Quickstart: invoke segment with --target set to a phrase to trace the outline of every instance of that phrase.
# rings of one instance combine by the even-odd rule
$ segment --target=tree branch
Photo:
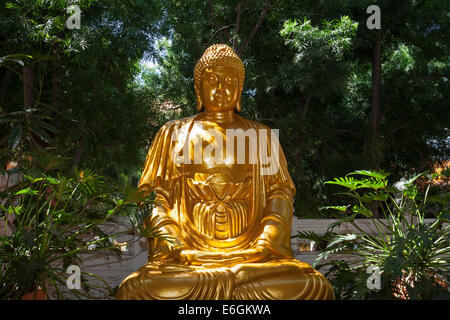
[[[239,2],[236,9],[237,11],[236,22],[235,33],[233,41],[233,49],[237,50],[236,49],[236,46],[239,34],[240,23],[240,19],[242,7],[242,1],[239,1]]]
[[[239,55],[244,51],[249,44],[252,39],[261,26],[269,9],[270,9],[270,1],[272,0],[266,0],[264,7],[262,11],[259,19],[254,27],[251,32],[249,36],[242,45],[238,48],[237,53]]]
[[[210,13],[212,21],[215,21],[215,25],[216,29],[219,29],[213,34],[215,35],[219,30],[220,32],[221,28],[218,28],[218,22],[217,17],[212,0],[208,0],[209,7],[210,9]],[[223,43],[225,42],[223,37],[222,34],[218,34],[219,39],[221,43]]]
[[[389,133],[381,140],[386,141],[389,136],[393,135],[393,134],[401,129],[402,129],[408,125],[408,123],[406,122],[402,124],[403,125],[398,126],[389,132]]]
[[[232,25],[223,26],[219,28],[219,29],[215,31],[213,35],[211,36],[206,45],[207,47],[209,44],[213,39],[217,33],[227,28],[235,26],[233,25],[235,24],[230,24]],[[222,43],[224,43],[223,40]]]
[[[210,9],[210,13],[213,18],[215,15],[214,5],[212,1],[213,0],[208,0],[209,7]]]
[[[448,75],[438,74],[437,75],[433,75],[416,78],[413,79],[412,83],[416,83],[426,81],[430,81],[441,80],[445,77],[448,78]]]
[[[175,110],[183,108],[187,106],[187,104],[175,105],[174,105],[169,102],[164,102],[156,104],[156,106],[162,109],[171,110]]]
[[[185,107],[188,105],[184,104],[182,105],[180,105],[167,108],[167,109],[172,110],[180,109]]]

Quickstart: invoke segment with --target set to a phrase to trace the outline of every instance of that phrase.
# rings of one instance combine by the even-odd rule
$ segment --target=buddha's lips
[[[216,94],[215,96],[214,94],[214,99],[218,101],[218,102],[222,102],[226,100],[226,97],[224,95],[220,94]]]

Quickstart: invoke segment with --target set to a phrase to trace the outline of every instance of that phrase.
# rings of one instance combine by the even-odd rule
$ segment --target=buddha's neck
[[[230,110],[222,112],[207,110],[205,110],[204,113],[206,119],[213,121],[217,123],[229,123],[234,121],[235,119],[235,115],[234,110]]]

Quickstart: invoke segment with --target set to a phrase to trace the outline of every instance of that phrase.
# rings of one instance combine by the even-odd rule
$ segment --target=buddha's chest
[[[231,244],[248,230],[252,221],[254,189],[253,179],[255,167],[255,162],[250,160],[252,155],[249,151],[254,149],[257,142],[245,137],[245,130],[238,130],[237,123],[232,123],[225,125],[219,125],[205,121],[200,121],[193,124],[186,134],[180,136],[180,152],[176,161],[178,169],[183,177],[185,213],[189,221],[189,225],[194,227],[194,232],[211,241],[210,243],[218,246],[222,245],[224,241]]]
[[[238,237],[246,231],[251,220],[252,208],[253,187],[252,178],[252,166],[236,165],[231,167],[213,166],[206,170],[195,166],[186,166],[184,175],[185,179],[185,199],[188,215],[192,223],[198,232],[213,240],[230,240]]]

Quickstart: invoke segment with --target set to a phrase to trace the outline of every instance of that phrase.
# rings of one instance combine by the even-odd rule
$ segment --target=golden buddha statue
[[[157,249],[157,253],[147,264],[124,280],[118,290],[116,299],[242,299],[249,300],[272,299],[334,299],[334,292],[331,285],[325,277],[309,265],[293,258],[290,243],[290,236],[295,188],[288,172],[286,161],[277,138],[269,128],[259,123],[245,119],[236,112],[241,110],[241,97],[245,73],[242,61],[230,47],[219,43],[208,48],[196,65],[194,72],[194,85],[197,98],[197,110],[201,112],[194,116],[168,122],[158,132],[148,153],[139,186],[144,192],[156,192],[156,204],[152,215],[158,217],[160,230],[176,239],[171,242],[159,239],[149,239],[150,246]]]

